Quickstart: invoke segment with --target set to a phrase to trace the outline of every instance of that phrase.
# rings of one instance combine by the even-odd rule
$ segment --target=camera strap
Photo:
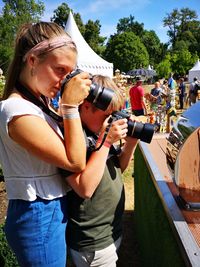
[[[15,86],[18,91],[27,99],[31,102],[35,104],[37,106],[44,112],[58,122],[62,122],[63,120],[63,118],[48,108],[47,103],[45,96],[42,95],[41,98],[42,98],[44,102],[43,102],[40,100],[34,95],[24,86],[18,81],[17,80]]]
[[[111,127],[111,123],[109,124],[108,125],[105,130],[103,138],[101,143],[98,147],[93,150],[93,151],[97,151],[102,147],[107,136],[110,128]]]

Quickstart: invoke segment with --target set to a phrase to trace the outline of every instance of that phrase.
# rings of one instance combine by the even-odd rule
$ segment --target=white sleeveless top
[[[38,196],[44,199],[48,199],[48,200],[64,196],[67,191],[67,185],[65,180],[60,175],[56,166],[47,163],[27,152],[27,150],[20,146],[9,137],[8,130],[8,124],[14,116],[28,114],[40,117],[48,122],[48,123],[62,138],[63,136],[56,122],[51,117],[46,114],[38,107],[32,103],[24,99],[14,97],[0,102],[0,164],[3,171],[8,199],[21,199],[31,201],[35,200]]]

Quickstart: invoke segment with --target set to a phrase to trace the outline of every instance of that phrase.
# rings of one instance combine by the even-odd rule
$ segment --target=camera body
[[[91,86],[90,87],[90,91],[88,97],[85,99],[88,101],[93,104],[94,104],[95,107],[104,111],[107,109],[112,99],[114,92],[112,89],[108,88],[102,87],[96,83],[92,82]],[[83,71],[79,69],[77,69],[68,75],[66,77],[63,81],[61,88],[61,97],[66,83],[68,83],[70,80],[72,78]],[[91,82],[92,80],[92,74],[91,76]]]
[[[155,126],[152,124],[148,123],[144,123],[130,120],[130,116],[127,112],[119,111],[115,111],[117,112],[113,112],[111,117],[108,122],[110,123],[117,120],[126,118],[128,121],[128,131],[127,136],[128,136],[139,139],[144,142],[149,143],[151,142],[153,135],[155,131]]]

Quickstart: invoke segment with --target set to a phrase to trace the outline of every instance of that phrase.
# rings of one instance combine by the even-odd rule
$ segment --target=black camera
[[[128,131],[127,136],[128,136],[139,139],[144,142],[149,143],[151,142],[153,135],[155,131],[155,127],[153,124],[147,123],[145,123],[134,121],[129,120],[130,116],[131,115],[126,112],[120,111],[115,111],[117,112],[113,112],[111,117],[108,122],[109,123],[110,123],[117,120],[126,118],[128,121]]]
[[[93,81],[90,87],[90,91],[88,96],[86,99],[96,107],[104,111],[107,109],[112,99],[114,92],[112,89],[108,88],[102,87],[96,83],[93,83]],[[77,69],[68,75],[66,77],[63,81],[61,88],[61,97],[63,92],[66,83],[68,83],[70,79],[74,77],[76,75],[82,72],[82,70],[78,69]],[[92,74],[91,76],[91,81],[92,79]]]

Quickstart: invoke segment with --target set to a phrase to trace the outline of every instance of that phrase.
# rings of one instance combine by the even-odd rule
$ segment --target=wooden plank
[[[194,236],[194,232],[191,232],[189,225],[185,219],[185,213],[182,212],[176,202],[173,193],[172,195],[173,190],[170,189],[169,184],[171,184],[174,191],[176,195],[178,191],[176,187],[173,182],[170,171],[167,166],[165,153],[164,153],[166,145],[166,136],[161,137],[157,136],[152,140],[151,144],[140,142],[139,145],[143,154],[150,172],[151,172],[153,181],[156,189],[161,200],[171,226],[174,231],[176,237],[179,245],[182,251],[188,266],[200,266],[200,247],[197,241]]]

